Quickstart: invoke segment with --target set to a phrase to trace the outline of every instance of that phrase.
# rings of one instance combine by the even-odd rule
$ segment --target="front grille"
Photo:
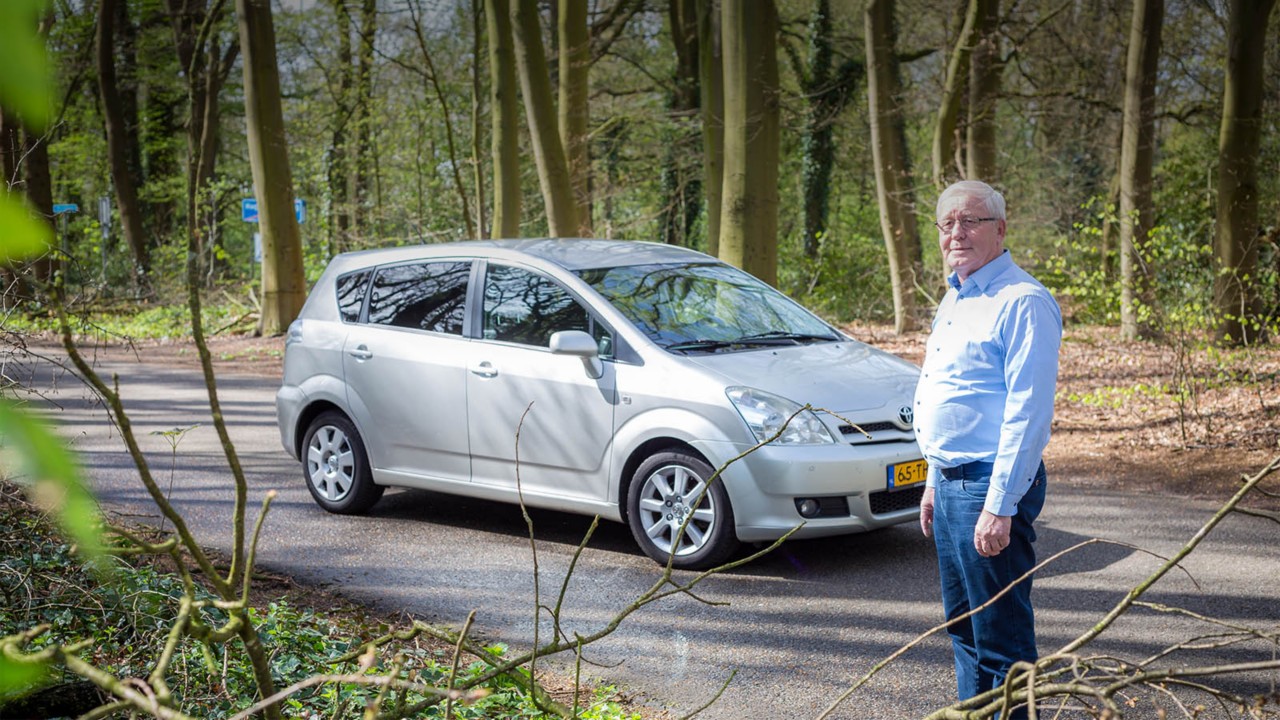
[[[920,484],[906,489],[894,492],[886,491],[873,492],[869,497],[871,511],[873,515],[881,515],[919,507],[924,491],[924,485]]]
[[[856,428],[851,424],[844,424],[839,427],[840,432],[845,435],[861,434],[859,428],[868,433],[890,430],[901,430],[894,422],[881,421],[883,422],[865,423],[858,424]]]

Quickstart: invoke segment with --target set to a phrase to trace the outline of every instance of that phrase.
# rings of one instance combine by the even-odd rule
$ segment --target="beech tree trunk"
[[[967,177],[994,184],[998,178],[997,132],[997,102],[1000,91],[1003,66],[998,32],[999,18],[999,0],[976,0],[978,6],[974,31],[975,46],[970,57],[970,68],[967,134]]]
[[[493,178],[493,215],[491,236],[499,238],[519,238],[522,199],[519,164],[519,122],[517,104],[517,85],[510,4],[509,0],[485,0],[485,15],[487,31],[490,74],[491,135]]]
[[[691,246],[694,224],[701,209],[701,183],[697,175],[702,170],[693,168],[691,146],[696,142],[688,126],[699,110],[699,62],[698,9],[695,0],[672,0],[668,8],[668,24],[676,57],[671,90],[667,97],[667,107],[673,127],[666,142],[663,175],[663,198],[660,214],[660,240],[667,244]]]
[[[755,0],[743,4],[729,0],[721,4],[724,77],[724,159],[719,258],[774,286],[777,280],[778,167],[779,159],[780,112],[777,55],[778,16],[773,0]]]
[[[703,160],[704,174],[703,183],[706,212],[706,253],[718,257],[721,226],[721,210],[723,187],[724,148],[723,87],[724,82],[720,25],[719,0],[697,0],[699,78],[699,90],[702,126]]]
[[[578,225],[576,234],[581,237],[592,237],[591,166],[589,148],[589,69],[591,61],[591,44],[587,21],[588,3],[578,0],[559,0],[558,25],[559,41],[558,64],[559,77],[558,123],[576,207]]]
[[[548,65],[545,54],[537,3],[533,0],[516,0],[512,9],[512,25],[517,66],[532,146],[544,201],[549,234],[553,237],[574,237],[580,227],[577,214],[577,204],[563,147],[557,125],[556,113],[551,92]]]
[[[99,0],[97,16],[96,52],[97,75],[107,142],[107,155],[122,232],[132,257],[134,283],[137,288],[147,287],[150,267],[149,249],[144,230],[134,174],[131,169],[128,135],[124,114],[124,109],[117,84],[114,56],[114,29],[117,16],[117,0]]]
[[[932,157],[933,183],[940,190],[960,178],[960,166],[956,160],[957,139],[960,111],[965,98],[963,92],[966,88],[978,17],[983,8],[981,0],[968,0],[964,21],[947,66],[942,98],[933,132]]]
[[[1155,136],[1154,122],[1158,68],[1165,0],[1134,0],[1127,58],[1121,150],[1119,219],[1121,283],[1121,328],[1124,339],[1135,339],[1144,333],[1139,324],[1138,304],[1147,294],[1147,274],[1142,257],[1154,222],[1152,188]]]
[[[1261,309],[1255,287],[1259,245],[1258,192],[1257,168],[1263,118],[1264,66],[1259,60],[1264,57],[1268,20],[1277,0],[1230,0],[1226,72],[1219,149],[1217,218],[1215,248],[1219,271],[1215,278],[1214,302],[1218,317],[1217,337],[1222,343],[1248,344],[1261,338],[1257,321]]]
[[[258,202],[262,252],[262,292],[260,332],[267,335],[282,335],[297,316],[305,300],[307,288],[304,275],[302,246],[294,209],[294,192],[282,111],[274,29],[269,0],[236,0],[243,65],[247,142],[256,198]]]
[[[865,13],[868,90],[873,156],[882,229],[890,266],[895,316],[895,331],[900,334],[916,329],[918,310],[915,287],[923,278],[923,264],[914,208],[914,193],[901,109],[899,68],[896,56],[896,29],[893,0],[870,0]]]

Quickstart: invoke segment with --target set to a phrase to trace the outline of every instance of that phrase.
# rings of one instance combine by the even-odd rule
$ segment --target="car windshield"
[[[685,354],[722,352],[842,340],[837,332],[784,295],[743,271],[721,263],[686,264],[655,264],[584,270],[578,273],[635,325],[661,346],[671,351]]]

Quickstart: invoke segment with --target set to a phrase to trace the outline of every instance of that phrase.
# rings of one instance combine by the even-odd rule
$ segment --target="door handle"
[[[349,351],[350,355],[358,360],[364,361],[373,358],[373,353],[366,347],[368,346],[362,344]]]
[[[489,378],[495,377],[498,373],[497,369],[488,361],[484,361],[470,367],[472,373],[482,377]]]

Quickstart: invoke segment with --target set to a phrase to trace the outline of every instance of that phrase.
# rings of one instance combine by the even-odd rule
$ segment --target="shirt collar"
[[[965,282],[961,283],[957,273],[952,272],[947,279],[949,285],[959,291],[966,284],[973,284],[980,290],[985,291],[992,281],[1013,265],[1012,259],[1008,249],[1004,249],[999,256],[969,275]]]

